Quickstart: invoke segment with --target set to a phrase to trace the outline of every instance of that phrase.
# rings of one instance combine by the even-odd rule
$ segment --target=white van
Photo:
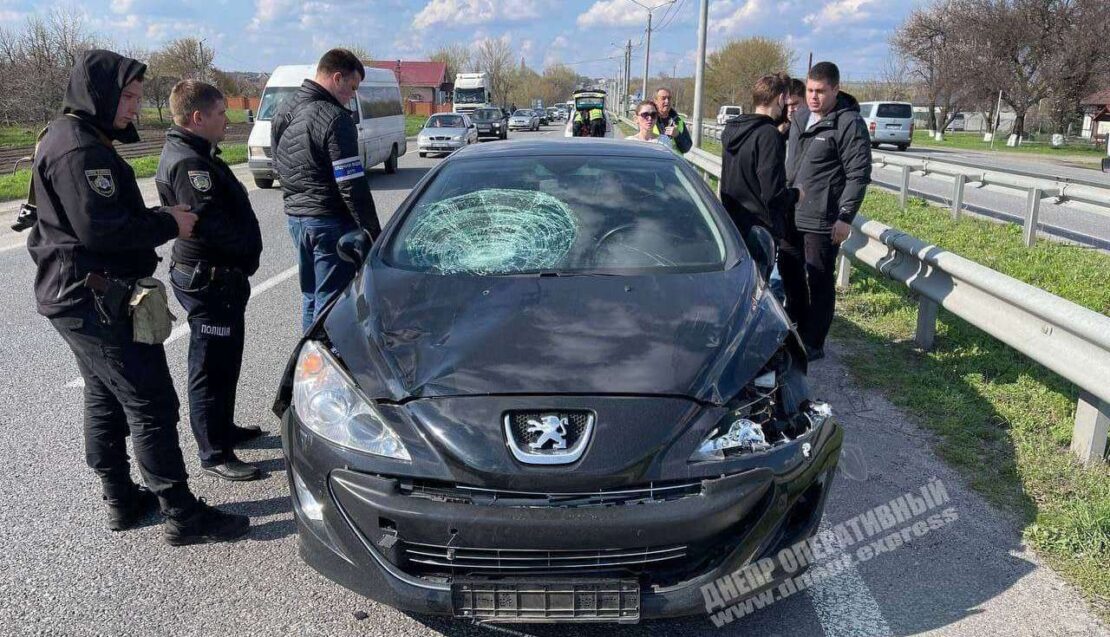
[[[744,112],[742,107],[734,105],[726,105],[721,106],[716,117],[716,123],[719,125],[725,125],[729,119],[740,115]]]
[[[896,145],[899,150],[904,151],[911,146],[914,128],[913,109],[911,102],[864,102],[860,104],[860,113],[868,127],[872,148],[876,148],[882,143]]]
[[[383,162],[386,173],[396,173],[398,158],[407,152],[405,125],[400,90],[393,70],[365,67],[366,78],[361,82],[355,98],[347,105],[355,119],[358,131],[360,157],[366,169]],[[304,80],[315,77],[316,64],[279,66],[274,71],[263,90],[257,115],[248,140],[248,165],[256,185],[262,188],[271,188],[276,177],[272,164],[271,133],[271,121],[279,105],[298,90]]]

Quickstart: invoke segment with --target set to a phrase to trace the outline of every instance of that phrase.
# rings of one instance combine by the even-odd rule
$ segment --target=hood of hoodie
[[[71,72],[63,103],[63,113],[76,116],[92,124],[110,139],[124,143],[139,142],[139,134],[132,122],[124,129],[115,129],[113,125],[122,91],[125,86],[145,73],[146,65],[138,61],[107,50],[90,50],[80,57]]]
[[[767,115],[759,114],[743,114],[732,118],[725,124],[726,130],[731,131],[732,135],[729,139],[727,145],[727,149],[733,152],[737,151],[740,147],[751,134],[761,126],[775,126],[774,120]]]

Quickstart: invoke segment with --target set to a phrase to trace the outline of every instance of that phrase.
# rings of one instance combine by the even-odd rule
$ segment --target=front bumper
[[[272,159],[268,158],[256,158],[252,157],[248,159],[248,168],[252,175],[257,178],[270,179],[276,179],[277,177],[272,166]]]
[[[640,592],[639,619],[670,617],[706,612],[701,587],[816,533],[844,437],[832,418],[812,433],[809,460],[777,471],[764,467],[723,476],[674,481],[676,491],[648,502],[610,502],[608,506],[512,506],[455,497],[467,487],[351,470],[343,452],[306,431],[291,408],[283,415],[283,443],[288,460],[302,559],[323,575],[358,593],[409,612],[455,615],[451,583],[459,578],[495,582],[517,577],[536,582],[611,578],[636,579]],[[293,484],[294,472],[322,506],[321,520],[310,519]],[[775,573],[775,585],[788,574]]]
[[[504,129],[500,127],[495,128],[491,127],[486,127],[478,126],[477,130],[479,137],[492,136],[500,136],[503,130],[507,129],[507,127]]]
[[[431,140],[427,141],[418,141],[418,150],[421,152],[452,152],[461,149],[467,145],[465,140]]]

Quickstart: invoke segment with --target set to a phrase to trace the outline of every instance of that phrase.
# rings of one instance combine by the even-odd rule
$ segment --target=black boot
[[[117,532],[134,528],[143,518],[154,513],[159,510],[159,504],[155,495],[146,489],[132,484],[128,487],[116,489],[105,489],[106,493],[102,496],[107,505],[107,524],[109,529]]]
[[[226,513],[207,504],[203,499],[199,499],[194,506],[183,511],[167,514],[164,529],[165,541],[172,546],[180,546],[203,543],[229,541],[242,537],[248,533],[250,526],[249,517],[241,515]]]

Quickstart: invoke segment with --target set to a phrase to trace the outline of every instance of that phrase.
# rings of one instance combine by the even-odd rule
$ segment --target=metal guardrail
[[[1110,318],[875,221],[857,214],[850,237],[842,246],[837,283],[841,287],[847,286],[851,268],[847,256],[908,287],[918,301],[918,317],[914,341],[924,349],[931,349],[935,342],[937,316],[940,306],[1076,385],[1080,389],[1070,449],[1087,465],[1104,460],[1110,427]],[[721,159],[700,149],[693,149],[684,156],[706,178],[720,179]],[[986,179],[997,178],[1004,171],[987,171]],[[1031,186],[1013,183],[1011,187],[1027,189]]]

